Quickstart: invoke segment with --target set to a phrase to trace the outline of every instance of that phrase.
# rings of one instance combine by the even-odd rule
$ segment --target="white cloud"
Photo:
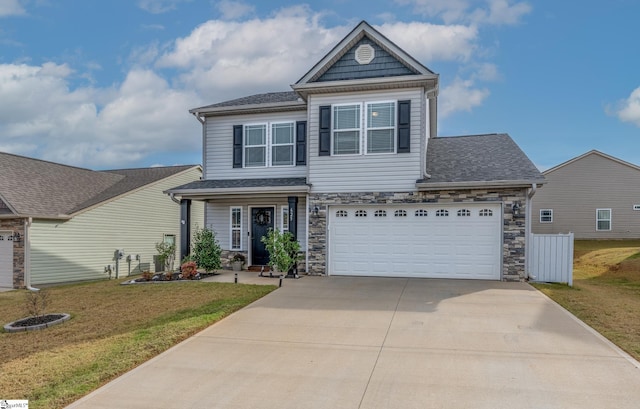
[[[634,124],[640,128],[640,86],[634,90],[626,100],[620,102],[618,108],[615,113],[620,120],[624,122],[629,122]]]
[[[67,66],[48,63],[39,66],[5,64],[0,66],[0,132],[3,136],[1,150],[68,164],[93,168],[127,166],[135,163],[151,153],[161,151],[197,151],[200,147],[198,124],[186,111],[199,101],[195,93],[170,88],[167,82],[151,71],[138,70],[130,72],[124,82],[118,88],[108,89],[78,88],[72,91],[69,86],[73,71]]]
[[[144,10],[153,14],[160,14],[165,13],[172,10],[175,10],[180,3],[191,1],[192,0],[138,0],[138,7]]]
[[[528,3],[509,0],[396,0],[397,4],[413,6],[414,12],[429,17],[436,17],[440,18],[447,24],[457,23],[474,24],[511,25],[519,23],[521,18],[533,9]]]
[[[469,79],[465,80],[457,77],[453,82],[440,90],[439,98],[438,115],[443,118],[457,111],[470,111],[475,107],[480,106],[490,93],[487,88],[478,88],[475,84],[473,80]]]
[[[220,0],[216,5],[216,7],[221,14],[221,18],[224,20],[235,20],[246,16],[251,14],[255,12],[255,7],[246,3],[240,1],[224,0]]]
[[[26,14],[26,11],[22,5],[19,0],[2,0],[0,3],[0,17],[3,17],[17,15],[22,15]]]

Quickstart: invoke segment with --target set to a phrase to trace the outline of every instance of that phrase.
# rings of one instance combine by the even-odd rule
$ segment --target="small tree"
[[[37,319],[35,320],[43,320],[45,315],[45,311],[50,303],[50,293],[46,290],[40,290],[38,291],[27,291],[25,298],[25,308],[28,315]]]
[[[175,252],[176,248],[175,244],[166,242],[159,242],[155,244],[155,246],[158,253],[158,260],[164,267],[166,271],[172,271],[175,257]]]
[[[221,268],[221,255],[222,251],[214,231],[205,227],[201,229],[196,229],[193,239],[192,261],[195,261],[198,266],[208,272]]]
[[[269,229],[267,236],[262,237],[261,241],[264,243],[270,258],[269,265],[273,268],[277,268],[278,271],[286,273],[295,265],[300,247],[299,243],[295,240],[290,232],[285,232],[283,233],[276,229]]]

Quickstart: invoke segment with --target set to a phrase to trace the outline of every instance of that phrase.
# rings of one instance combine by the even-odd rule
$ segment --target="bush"
[[[285,232],[283,233],[276,229],[269,229],[267,236],[262,237],[261,241],[264,243],[270,258],[269,265],[273,268],[277,268],[278,272],[288,273],[291,268],[295,265],[300,247],[299,243],[293,239],[293,235],[289,232]]]
[[[213,231],[207,228],[204,228],[195,230],[193,241],[192,259],[200,268],[204,269],[207,273],[217,269],[221,268],[221,255],[222,251]]]
[[[196,262],[192,261],[187,261],[181,265],[181,273],[183,279],[192,279],[196,277],[198,273],[197,270],[197,266]]]
[[[173,265],[175,257],[175,252],[176,248],[175,244],[171,244],[166,242],[160,242],[155,244],[156,249],[158,253],[158,260],[164,267],[166,271],[173,271]]]

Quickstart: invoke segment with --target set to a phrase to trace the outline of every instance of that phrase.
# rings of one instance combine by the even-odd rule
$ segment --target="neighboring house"
[[[201,169],[199,165],[101,171],[88,170],[0,152],[0,287],[20,288],[26,286],[96,279],[139,273],[144,269],[155,270],[154,257],[157,253],[155,243],[165,241],[179,243],[182,235],[189,236],[189,231],[180,224],[181,206],[162,192],[169,188],[201,177]],[[203,226],[204,218],[203,203],[192,206],[192,222]],[[124,256],[116,261],[115,250],[124,250]],[[111,273],[105,272],[106,266],[111,266]]]
[[[217,232],[226,257],[236,252],[247,254],[249,265],[266,265],[269,259],[260,239],[271,227],[291,231],[300,243],[305,256],[298,267],[310,274],[457,278],[517,280],[525,277],[526,216],[531,192],[545,179],[507,134],[499,134],[436,138],[436,120],[439,77],[365,22],[361,23],[287,91],[254,95],[190,110],[203,125],[204,179],[167,190],[183,200],[205,201],[205,224]]]
[[[593,150],[543,172],[548,183],[536,193],[533,202],[533,233],[564,233],[573,232],[576,239],[613,239],[640,238],[640,167],[595,150]]]

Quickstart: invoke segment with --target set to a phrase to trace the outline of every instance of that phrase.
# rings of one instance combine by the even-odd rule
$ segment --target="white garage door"
[[[455,205],[393,205],[371,206],[330,206],[329,211],[329,275],[347,275],[479,279],[499,280],[501,267],[502,221],[501,204],[459,204]]]
[[[13,241],[10,240],[12,232],[8,231],[0,231],[0,287],[6,287],[13,288]]]

